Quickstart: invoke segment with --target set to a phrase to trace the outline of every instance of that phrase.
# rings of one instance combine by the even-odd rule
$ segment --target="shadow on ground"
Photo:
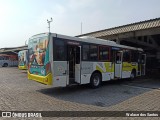
[[[38,90],[38,92],[40,92],[46,95],[48,95],[55,98],[67,101],[79,103],[84,104],[94,105],[97,106],[106,107],[114,105],[119,103],[128,99],[144,93],[153,89],[159,89],[160,87],[160,80],[144,79],[142,79],[138,78],[137,80],[131,81],[127,79],[123,80],[112,81],[104,82],[102,86],[100,88],[96,89],[92,89],[88,86],[90,85],[80,85],[61,88],[50,88]]]

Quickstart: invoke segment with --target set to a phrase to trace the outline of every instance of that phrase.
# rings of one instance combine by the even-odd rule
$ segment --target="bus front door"
[[[81,52],[81,47],[78,46],[68,45],[68,72],[69,70],[68,75],[69,79],[68,77],[68,83],[69,85],[74,84],[80,83],[81,69],[80,70],[81,66],[80,65],[81,61],[80,50]]]
[[[117,51],[115,55],[116,56],[115,59],[115,71],[114,69],[115,73],[115,75],[114,73],[116,79],[117,78],[122,78],[122,58],[123,52],[121,51]]]

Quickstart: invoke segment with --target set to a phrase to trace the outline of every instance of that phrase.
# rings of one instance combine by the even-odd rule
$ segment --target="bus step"
[[[67,86],[70,86],[79,85],[79,83],[72,83]]]

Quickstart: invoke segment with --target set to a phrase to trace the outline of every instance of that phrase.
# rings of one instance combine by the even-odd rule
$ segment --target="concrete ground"
[[[127,80],[129,79],[124,80],[114,81],[105,82],[100,88],[96,89],[92,89],[87,85],[75,86],[63,88],[53,88],[52,86],[48,86],[31,80],[27,80],[27,72],[23,70],[19,70],[15,67],[9,68],[0,68],[0,110],[3,111],[160,111],[160,79],[142,78],[138,78],[133,81]],[[108,119],[133,119],[138,117],[109,117]],[[107,117],[88,117],[87,119],[105,119]],[[73,119],[85,119],[87,118],[82,117],[78,118],[74,117]],[[56,119],[70,119],[72,118],[68,118],[61,117]],[[150,120],[154,118],[153,117],[152,117],[142,118]],[[43,117],[45,118],[36,118],[39,119],[52,119],[54,118],[49,118]],[[155,116],[154,119],[160,118]],[[143,119],[139,116],[138,119]]]

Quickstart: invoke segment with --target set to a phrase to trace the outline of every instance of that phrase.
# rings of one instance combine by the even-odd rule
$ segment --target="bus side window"
[[[131,62],[137,62],[138,60],[138,52],[133,50],[131,52]]]
[[[65,45],[65,41],[60,39],[56,39],[54,43],[53,50],[54,48],[54,60],[61,61],[66,60],[66,51],[65,47],[66,49]]]
[[[131,50],[124,50],[123,53],[123,62],[130,62],[130,56],[131,58],[130,51]]]
[[[89,60],[89,45],[83,45],[83,50],[82,48],[83,52],[83,60]]]
[[[90,59],[91,61],[98,60],[98,46],[96,45],[90,45],[90,52],[89,56],[90,54]]]
[[[99,58],[100,60],[109,61],[109,47],[105,46],[99,46]]]

